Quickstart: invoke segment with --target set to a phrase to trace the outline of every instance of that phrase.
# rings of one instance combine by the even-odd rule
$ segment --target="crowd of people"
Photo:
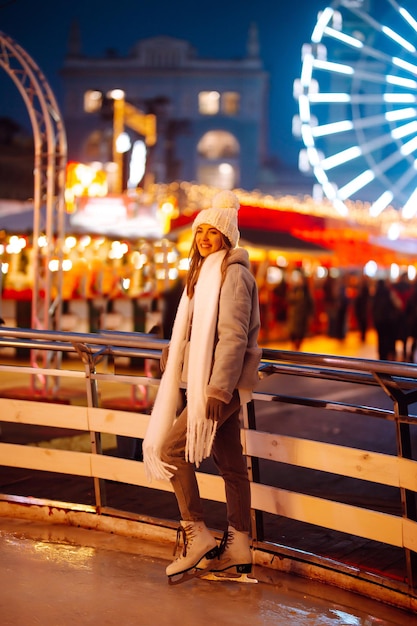
[[[292,350],[301,350],[304,339],[316,335],[324,335],[341,340],[345,339],[348,331],[357,331],[362,342],[366,342],[368,330],[374,329],[377,337],[377,357],[382,360],[398,360],[417,363],[417,280],[409,280],[407,274],[402,274],[396,281],[385,278],[372,279],[366,276],[348,275],[333,277],[329,275],[319,284],[313,284],[301,269],[294,269],[277,285],[269,292],[269,300],[267,306],[262,306],[262,293],[260,288],[261,318],[261,338],[264,343],[278,339],[290,340]],[[163,337],[170,338],[173,320],[171,316],[183,287],[183,281],[179,280],[170,293],[163,294],[162,316],[164,327]]]
[[[402,275],[398,281],[393,283],[382,279],[378,280],[372,300],[372,319],[378,338],[378,351],[380,359],[389,360],[395,360],[398,356],[401,361],[415,362],[417,342],[417,281],[410,282],[406,275]],[[397,356],[397,343],[400,343],[400,351]]]
[[[417,343],[417,280],[411,281],[406,274],[402,274],[396,281],[380,278],[373,280],[365,276],[360,277],[349,275],[334,277],[330,275],[319,285],[312,285],[301,269],[295,269],[276,286],[272,293],[272,303],[274,324],[291,343],[294,350],[300,350],[305,337],[320,334],[343,340],[350,329],[358,332],[365,343],[368,330],[376,329],[378,358],[382,360],[400,360],[415,363]]]

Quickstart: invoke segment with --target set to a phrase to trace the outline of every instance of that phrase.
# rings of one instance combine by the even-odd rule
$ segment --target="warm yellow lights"
[[[161,210],[161,212],[171,217],[174,212],[174,206],[172,202],[171,202],[168,201],[163,203],[160,210]]]
[[[99,237],[91,242],[94,250],[99,250],[99,249],[105,242],[106,241],[104,237]]]
[[[324,279],[328,274],[328,272],[326,268],[322,266],[318,266],[316,269],[316,275],[319,280],[322,279]]]
[[[276,260],[277,267],[284,268],[288,265],[288,259],[285,257],[281,255],[279,255]]]
[[[56,259],[52,259],[49,263],[49,270],[52,272],[57,272],[59,269],[59,261]]]
[[[267,268],[266,276],[266,280],[268,284],[272,285],[276,285],[280,283],[282,281],[283,277],[283,272],[279,267],[273,266],[272,265]]]
[[[75,204],[76,198],[85,197],[102,197],[108,194],[108,190],[107,173],[102,169],[100,164],[96,163],[89,165],[71,162],[67,166],[66,178],[65,199],[68,213],[75,211]]]
[[[117,152],[122,154],[126,153],[131,149],[132,145],[130,137],[127,132],[121,132],[116,138],[116,148]]]
[[[170,282],[175,280],[178,275],[177,261],[178,256],[173,243],[167,240],[149,242],[144,239],[136,242],[112,239],[106,236],[94,237],[87,235],[78,237],[73,235],[66,236],[62,248],[62,258],[57,248],[58,241],[41,235],[38,239],[38,247],[42,262],[42,277],[45,270],[49,274],[52,290],[58,289],[58,272],[63,271],[61,291],[63,300],[103,297],[114,299],[119,298],[155,297],[170,288]],[[1,256],[0,271],[3,276],[4,298],[14,298],[16,292],[24,292],[24,298],[30,298],[30,291],[33,287],[33,276],[32,267],[33,249],[30,242],[24,237],[15,236],[5,237],[0,249]],[[45,253],[46,249],[53,254],[48,260]]]
[[[77,241],[76,237],[72,236],[68,236],[65,240],[65,246],[67,249],[71,249],[75,247],[77,243]]]
[[[102,101],[103,97],[102,92],[95,90],[88,90],[84,95],[84,111],[88,113],[93,113],[99,111],[102,106]]]
[[[181,271],[188,271],[189,269],[190,263],[189,258],[182,258],[181,260],[180,258],[178,265],[178,269]]]
[[[124,255],[128,252],[128,247],[126,243],[122,243],[118,241],[113,241],[110,250],[108,254],[109,259],[122,259]]]
[[[396,263],[392,263],[390,267],[390,278],[395,281],[396,280],[399,278],[400,272],[400,268],[398,264]]]
[[[167,255],[167,261],[169,264],[173,264],[177,261],[178,255],[176,251],[175,250],[171,250]]]
[[[79,245],[80,249],[86,248],[86,247],[90,245],[91,241],[91,237],[88,235],[84,235],[86,236],[82,236],[79,240]]]
[[[199,113],[203,115],[214,115],[219,112],[220,104],[220,93],[216,91],[203,91],[198,94]]]
[[[154,258],[156,263],[162,263],[164,260],[164,256],[163,252],[158,252],[160,253],[156,253]]]
[[[48,267],[51,272],[58,272],[60,267],[60,261],[57,259],[52,259],[49,263]],[[73,266],[72,260],[68,259],[64,259],[62,262],[62,269],[64,272],[68,272],[72,270]]]
[[[169,232],[171,227],[171,220],[172,220],[178,217],[179,213],[176,199],[172,197],[168,197],[160,206],[158,210],[158,216],[162,224],[163,233],[165,234]]]
[[[16,236],[12,236],[12,238],[11,236],[8,244],[7,244],[5,249],[8,254],[18,254],[26,247],[27,243],[25,239],[21,237]]]
[[[138,251],[134,251],[132,254],[131,258],[134,268],[134,269],[139,270],[143,268],[146,263],[147,263],[148,259],[147,255],[143,253],[139,253]]]
[[[370,260],[365,266],[364,270],[364,274],[369,277],[372,278],[376,276],[378,270],[378,266],[376,262],[372,260]]]
[[[124,100],[125,96],[125,94],[124,90],[116,88],[111,90],[106,94],[108,98],[118,101]]]

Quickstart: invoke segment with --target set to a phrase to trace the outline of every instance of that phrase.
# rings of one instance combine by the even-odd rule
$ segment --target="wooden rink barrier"
[[[416,513],[417,467],[415,444],[417,417],[411,411],[417,388],[417,365],[264,349],[260,370],[260,383],[242,418],[242,440],[251,478],[253,551],[255,564],[270,572],[283,571],[324,582],[377,599],[402,609],[417,612],[417,518]],[[0,346],[10,348],[23,345],[33,351],[71,353],[71,360],[62,359],[61,368],[19,364],[14,361],[0,364],[0,372],[10,377],[27,376],[27,392],[23,399],[0,388],[0,429],[3,423],[4,436],[0,436],[0,468],[13,468],[48,473],[80,479],[92,479],[93,503],[66,502],[64,496],[58,500],[9,492],[0,494],[0,516],[45,520],[173,542],[176,524],[173,519],[156,518],[150,505],[153,492],[172,492],[170,483],[162,481],[148,482],[141,459],[123,458],[107,454],[102,445],[105,436],[130,438],[139,441],[144,438],[149,418],[149,403],[124,410],[103,406],[101,387],[116,384],[151,390],[154,398],[159,379],[117,372],[113,365],[120,358],[158,359],[164,341],[145,334],[103,332],[87,334],[3,328]],[[353,421],[359,417],[366,425],[389,424],[395,437],[395,453],[380,452],[362,447],[337,444],[292,433],[267,432],[256,425],[265,406],[269,411],[296,410],[299,419],[311,420],[310,410],[334,425],[340,415]],[[329,497],[325,488],[313,494],[303,487],[288,489],[273,483],[283,467],[287,468],[290,478],[293,472],[351,480],[370,486],[388,488],[396,497],[375,508],[371,496],[357,504]],[[276,529],[284,524],[323,532],[329,536],[356,538],[361,548],[360,562],[307,549],[292,536],[291,544],[285,544]],[[19,429],[36,428],[75,432],[88,436],[89,446],[81,451],[61,447],[45,446],[7,441],[7,425],[19,425]],[[108,506],[106,493],[109,482],[149,489],[149,499],[143,498],[141,514]],[[223,480],[217,475],[200,470],[198,477],[202,498],[215,503],[225,503]],[[297,385],[276,389],[275,380],[289,379],[322,383],[318,397],[297,395]],[[76,384],[84,393],[84,399],[66,403],[56,401],[60,394],[56,381]],[[391,404],[390,408],[361,403],[359,388],[380,392]],[[37,394],[35,380],[40,376],[53,380],[50,393]],[[334,398],[330,390],[333,383],[350,390],[345,400]],[[396,565],[383,569],[374,558],[378,550]],[[323,397],[323,386],[329,389],[329,397]],[[105,361],[103,373],[97,366]],[[270,422],[279,425],[279,417]]]

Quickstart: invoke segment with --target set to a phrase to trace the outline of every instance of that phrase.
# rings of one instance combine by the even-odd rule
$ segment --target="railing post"
[[[396,399],[394,403],[394,410],[396,417],[397,449],[398,457],[412,460],[413,456],[410,427],[410,424],[401,422],[400,416],[409,416],[409,402],[406,395],[401,394],[401,397]],[[401,495],[402,513],[404,518],[417,521],[416,494],[408,489],[400,488]],[[415,591],[417,584],[417,553],[407,548],[405,550],[406,564],[409,582],[410,587]]]
[[[263,515],[262,512],[252,508],[251,511],[251,530],[252,538],[256,541],[264,541]],[[243,424],[245,429],[256,430],[256,418],[254,405],[254,401],[252,400],[248,403],[243,405]],[[246,456],[249,479],[251,483],[260,483],[259,461],[258,457]]]
[[[83,360],[85,368],[86,378],[87,407],[98,408],[99,405],[97,380],[93,376],[96,372],[95,361],[92,354],[83,353]],[[100,513],[101,508],[106,506],[106,498],[105,481],[94,476],[93,480],[97,513]],[[101,433],[92,431],[90,429],[90,438],[92,453],[95,454],[102,454],[102,448]]]
[[[392,381],[391,377],[386,375],[374,375],[385,392],[393,400],[393,410],[395,417],[397,452],[397,456],[401,458],[413,460],[413,454],[410,428],[410,424],[406,423],[403,418],[409,416],[409,406],[415,402],[417,398],[417,391],[412,391],[407,394],[396,385]],[[400,486],[401,507],[403,519],[408,519],[413,521],[417,521],[416,493]],[[417,553],[408,548],[404,548],[408,583],[411,589],[415,591],[417,584]]]

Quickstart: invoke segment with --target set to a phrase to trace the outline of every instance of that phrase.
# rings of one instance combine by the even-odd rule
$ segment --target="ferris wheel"
[[[298,101],[298,113],[295,124],[304,146],[300,154],[300,169],[312,171],[324,194],[333,204],[341,215],[347,215],[352,201],[362,200],[369,203],[370,213],[374,218],[390,206],[400,210],[405,219],[413,217],[417,212],[417,21],[411,12],[417,13],[416,0],[403,0],[402,4],[394,0],[336,0],[322,10],[319,14],[309,42],[303,46],[301,76],[294,83],[294,94]]]

